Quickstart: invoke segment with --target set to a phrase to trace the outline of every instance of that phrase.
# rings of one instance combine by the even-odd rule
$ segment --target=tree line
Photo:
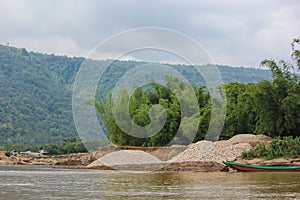
[[[62,143],[58,145],[54,144],[50,144],[34,145],[32,146],[20,144],[15,144],[4,146],[0,146],[0,150],[5,151],[6,151],[6,155],[9,156],[11,151],[15,151],[19,153],[28,151],[35,152],[39,152],[40,150],[44,150],[50,155],[57,155],[74,153],[87,152],[87,150],[82,142],[74,137],[68,137],[70,138],[65,138]]]
[[[72,117],[71,102],[71,87],[75,76],[84,58],[72,58],[28,52],[24,49],[19,49],[0,45],[0,81],[2,86],[0,90],[1,95],[0,108],[0,145],[22,144],[35,146],[45,144],[52,144],[61,145],[64,138],[75,136],[76,132]],[[293,66],[283,61],[277,63],[271,60],[265,60],[262,65],[272,70],[273,80],[269,80],[269,70],[264,70],[218,66],[222,76],[227,84],[223,85],[227,94],[227,111],[225,125],[221,135],[225,138],[241,133],[261,133],[272,136],[279,136],[290,135],[297,136],[299,132],[299,80],[293,71]],[[164,128],[156,137],[143,139],[132,138],[120,130],[115,124],[109,113],[109,96],[105,95],[102,103],[97,98],[98,110],[108,128],[107,136],[114,142],[121,145],[133,145],[156,146],[167,144],[175,135],[176,130],[180,133],[177,141],[184,143],[196,126],[198,130],[193,142],[204,139],[211,117],[211,101],[216,100],[211,98],[206,88],[199,86],[202,82],[194,74],[192,66],[171,65],[195,85],[194,90],[197,96],[199,107],[199,116],[193,116],[184,119],[180,122],[180,112],[178,100],[174,94],[166,88],[160,88],[160,86],[148,86],[154,89],[144,88],[138,89],[133,96],[136,96],[136,103],[130,102],[131,116],[135,123],[144,126],[149,123],[148,108],[158,103],[165,107],[168,115],[167,121]],[[129,69],[141,63],[131,61],[125,62],[115,60],[105,74],[104,79],[99,82],[104,86],[112,85]],[[292,57],[296,63],[295,68],[299,68],[299,52],[296,48],[300,41],[296,38],[293,42],[293,52]],[[105,118],[101,113],[102,105],[106,105]],[[199,123],[194,125],[192,117],[199,117]],[[251,82],[256,82],[263,78],[267,79],[256,84]],[[169,78],[170,85],[173,78]],[[179,129],[179,123],[183,124]]]
[[[281,136],[290,136],[295,137],[300,136],[300,80],[296,70],[300,68],[300,55],[299,51],[296,47],[300,44],[299,39],[294,39],[292,43],[292,58],[295,62],[295,66],[284,61],[265,60],[261,62],[262,67],[271,69],[273,80],[263,80],[257,83],[250,83],[246,84],[237,82],[229,83],[222,86],[226,90],[227,107],[224,127],[220,137],[228,138],[238,134],[250,133],[259,134],[264,134],[272,137]],[[129,112],[134,124],[141,126],[147,126],[150,122],[149,111],[152,106],[156,104],[160,104],[165,108],[167,115],[167,120],[162,130],[154,136],[143,138],[136,137],[129,135],[119,128],[114,118],[112,111],[112,95],[99,94],[99,97],[95,103],[96,108],[107,128],[107,137],[114,143],[118,145],[149,146],[162,146],[167,144],[173,139],[179,143],[184,143],[195,127],[198,128],[193,141],[194,142],[204,139],[211,119],[211,102],[218,100],[211,97],[208,90],[204,87],[193,87],[198,102],[199,112],[199,116],[191,116],[182,120],[179,102],[174,93],[166,87],[157,84],[153,84],[141,88],[137,88],[130,98],[129,105]],[[167,86],[171,84],[183,84],[177,78],[171,77],[166,77]],[[129,98],[126,89],[116,98],[120,101]],[[197,124],[193,123],[192,117],[196,117],[199,119]],[[179,131],[179,135],[175,134]]]
[[[76,136],[77,134],[72,115],[72,86],[74,82],[76,74],[85,58],[50,55],[40,53],[30,52],[23,48],[17,48],[8,46],[0,45],[0,141],[0,145],[23,144],[26,145],[53,144],[59,144],[66,138]],[[235,68],[227,66],[217,66],[225,82],[229,82],[236,81],[245,83],[252,82],[257,82],[263,78],[268,80],[271,78],[270,71],[250,68]],[[129,61],[122,61],[114,60],[107,69],[99,82],[99,89],[104,92],[109,91],[118,80],[130,69],[141,64],[141,62]],[[185,65],[169,65],[180,72],[187,79],[192,83],[199,87],[203,82],[196,74],[193,66]],[[106,61],[93,61],[101,63]]]

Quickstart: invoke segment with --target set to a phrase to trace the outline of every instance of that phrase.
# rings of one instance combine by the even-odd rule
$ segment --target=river
[[[0,166],[0,199],[5,200],[24,199],[28,200],[53,199],[86,199],[86,200],[99,199],[202,199],[300,199],[300,173],[234,173],[218,172],[212,173],[190,172],[137,172],[109,171],[101,171],[70,169],[55,168],[47,166]]]

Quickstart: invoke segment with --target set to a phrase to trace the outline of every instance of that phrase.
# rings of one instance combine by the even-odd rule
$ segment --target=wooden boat
[[[238,163],[233,161],[223,161],[227,168],[229,167],[238,171],[247,172],[300,172],[300,166],[267,166],[255,165]],[[223,171],[225,171],[224,168]]]

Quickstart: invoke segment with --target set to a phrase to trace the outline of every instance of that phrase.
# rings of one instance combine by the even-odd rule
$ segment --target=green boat
[[[228,167],[235,169],[238,171],[247,172],[300,172],[300,166],[267,166],[255,165],[238,163],[233,161],[223,161],[223,162],[226,166],[228,172]],[[224,169],[221,171],[225,171]]]

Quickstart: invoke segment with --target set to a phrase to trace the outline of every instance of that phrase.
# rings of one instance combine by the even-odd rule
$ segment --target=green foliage
[[[242,153],[242,157],[246,159],[260,158],[271,159],[282,157],[289,158],[297,158],[300,154],[300,137],[293,138],[292,136],[287,136],[282,138],[278,137],[277,137],[271,140],[270,144],[268,145],[264,143],[259,143],[255,148],[250,150],[251,151],[245,151]]]
[[[299,77],[295,72],[296,68],[292,65],[283,61],[277,63],[272,60],[262,60],[262,66],[270,68],[273,77],[273,81],[261,81],[257,86],[255,97],[255,111],[257,115],[256,132],[267,134],[270,136],[286,136],[290,135],[295,136],[300,136],[300,81]],[[299,53],[294,47],[295,43],[293,43],[293,52],[292,57],[296,63],[296,66],[299,66]],[[293,40],[295,41],[299,43],[299,40]]]
[[[54,155],[67,154],[74,153],[87,152],[87,150],[84,146],[82,142],[77,140],[75,137],[71,137],[69,138],[65,138],[62,144],[61,145],[51,144],[47,144],[30,146],[19,144],[9,145],[4,148],[9,152],[13,150],[14,150],[18,152],[24,152],[28,151],[35,152],[39,152],[40,150],[44,150],[48,152],[50,155]]]
[[[9,146],[23,151],[30,150],[34,151],[38,150],[41,144],[54,154],[67,153],[79,151],[84,151],[83,146],[75,141],[64,141],[65,146],[58,145],[62,139],[77,136],[72,116],[71,103],[71,88],[76,74],[84,58],[70,58],[63,56],[48,55],[28,52],[23,48],[19,49],[0,45],[0,144]],[[262,133],[271,136],[300,136],[300,86],[299,77],[294,73],[294,66],[281,60],[278,64],[272,60],[264,60],[261,64],[271,70],[264,70],[241,68],[233,68],[226,66],[217,66],[226,84],[224,86],[227,96],[227,111],[225,125],[221,136],[228,137],[243,133]],[[156,104],[162,105],[165,109],[168,117],[164,128],[156,135],[145,139],[135,138],[124,133],[115,122],[111,111],[111,97],[109,93],[119,79],[125,72],[142,63],[130,61],[114,61],[107,69],[99,83],[99,89],[101,93],[96,103],[96,108],[107,127],[108,137],[118,145],[134,145],[149,146],[164,145],[171,141],[178,130],[177,141],[184,143],[194,130],[198,128],[194,142],[203,139],[208,128],[211,117],[211,101],[218,101],[211,98],[205,88],[200,86],[205,84],[192,66],[180,65],[169,65],[184,75],[190,82],[194,83],[194,90],[197,97],[200,110],[199,114],[180,119],[180,108],[179,101],[171,91],[166,88],[156,85],[150,88],[138,88],[130,99],[129,112],[134,123],[141,126],[147,126],[150,122],[149,109]],[[299,69],[300,54],[298,47],[300,43],[298,38],[293,40],[292,47],[292,57]],[[170,76],[168,83],[173,84]],[[192,119],[199,119],[198,124]],[[269,80],[272,72],[273,80]],[[121,98],[129,98],[127,95]]]
[[[255,127],[255,122],[256,114],[254,110],[255,105],[254,104],[254,96],[256,88],[255,84],[244,84],[236,82],[224,85],[225,89],[227,100],[226,120],[222,135],[226,137],[231,137],[234,135],[239,134],[254,133]]]
[[[73,58],[29,52],[23,48],[17,48],[0,45],[0,145],[22,144],[27,145],[50,144],[58,144],[65,138],[72,137],[77,135],[72,115],[72,104],[71,99],[72,85],[75,79],[75,76],[85,58]],[[236,81],[244,83],[257,82],[263,79],[270,80],[271,76],[270,71],[266,70],[243,68],[234,68],[226,66],[217,66],[225,82],[226,83]],[[107,69],[99,82],[99,89],[103,94],[107,95],[111,90],[119,79],[125,72],[142,63],[131,61],[114,61]],[[193,84],[198,87],[204,84],[203,80],[197,75],[197,71],[191,66],[185,65],[169,65],[181,73]],[[148,117],[145,114],[146,107],[137,111],[141,117]],[[151,102],[156,103],[160,99],[153,94]],[[208,118],[202,118],[204,125],[200,125],[205,129],[205,125]],[[204,114],[209,117],[209,107],[207,107]],[[139,117],[133,119],[139,124]],[[176,104],[170,105],[167,103],[169,107],[176,107]],[[161,92],[167,92],[162,89]],[[163,97],[161,93],[159,97]],[[176,125],[176,121],[172,126]]]
[[[298,69],[300,69],[300,48],[299,50],[300,42],[300,38],[295,38],[294,40],[293,38],[292,46],[292,50],[293,52],[291,56],[292,56],[292,57],[296,62]]]
[[[82,152],[87,152],[87,151],[82,142],[78,141],[77,141],[75,137],[70,137],[72,138],[68,138],[64,139],[64,141],[62,145],[58,148],[60,152],[58,153],[61,154],[66,154]]]
[[[129,111],[134,124],[141,126],[147,126],[150,122],[149,109],[156,104],[159,104],[164,107],[167,117],[166,121],[162,130],[153,136],[144,138],[138,138],[129,135],[119,128],[112,113],[112,95],[105,96],[104,94],[99,94],[99,99],[96,101],[95,106],[106,126],[108,131],[107,135],[110,140],[117,145],[149,146],[163,146],[169,144],[176,134],[175,142],[184,144],[188,142],[191,137],[193,137],[192,133],[197,131],[196,139],[203,139],[209,125],[209,120],[207,120],[210,116],[210,98],[208,92],[203,88],[205,87],[194,88],[195,93],[198,100],[199,107],[204,109],[198,114],[187,116],[181,121],[181,111],[178,98],[176,96],[169,88],[172,84],[175,89],[176,85],[183,89],[186,85],[176,78],[166,77],[167,87],[164,87],[157,84],[148,85],[143,88],[137,88],[131,97],[129,103]],[[127,99],[128,99],[127,90],[123,89],[119,94],[118,98],[115,100],[114,109],[118,110],[118,118],[122,119],[127,109],[122,107],[120,103]],[[187,113],[193,113],[189,111],[194,109],[199,110],[199,108],[191,108],[191,106],[187,106],[184,108]],[[155,113],[156,117],[163,114],[160,110]],[[201,119],[199,124],[194,122],[199,118],[199,114]],[[190,103],[185,101],[184,105],[193,105]]]
[[[252,133],[265,134],[272,137],[279,136],[300,136],[300,81],[299,77],[295,72],[295,67],[291,64],[281,61],[278,63],[272,60],[265,60],[261,62],[263,67],[267,67],[272,71],[273,81],[263,80],[256,84],[229,83],[224,86],[227,96],[227,113],[225,125],[223,132],[223,136],[231,137],[236,134],[247,133]],[[292,57],[296,62],[297,67],[299,64],[299,55],[293,46],[293,52]],[[299,40],[295,40],[299,45]],[[293,45],[297,45],[294,42]]]
[[[62,84],[55,71],[53,65],[59,69],[69,66],[73,70],[76,68],[71,59],[52,55],[46,55],[27,52],[24,48],[20,49],[4,46],[0,46],[0,129],[0,144],[7,145],[16,143],[20,144],[33,145],[47,143],[54,143],[58,144],[63,138],[76,135],[76,130],[73,122],[71,106],[71,90],[69,86]],[[76,65],[80,66],[80,62]]]
[[[6,157],[10,157],[11,155],[12,154],[8,151],[6,151],[5,154]]]
[[[293,65],[280,60],[279,64],[272,60],[264,60],[261,65],[268,68],[272,71],[273,81],[263,80],[258,83],[244,83],[236,82],[228,83],[223,86],[226,92],[227,102],[227,110],[225,124],[224,128],[222,132],[222,137],[227,138],[231,137],[237,134],[251,133],[264,134],[274,137],[279,136],[300,136],[300,84],[298,76],[293,71]],[[128,135],[121,130],[115,122],[113,116],[110,111],[111,107],[111,96],[108,98],[103,94],[99,95],[108,99],[102,98],[96,104],[97,109],[108,128],[108,137],[115,143],[119,145],[130,145],[157,146],[167,144],[174,136],[177,130],[180,134],[175,137],[175,141],[184,143],[193,131],[198,128],[194,142],[198,141],[204,138],[211,119],[211,101],[218,101],[215,99],[211,99],[204,87],[199,86],[194,88],[200,110],[200,115],[191,116],[184,118],[180,122],[180,106],[174,95],[166,88],[159,86],[154,86],[155,89],[146,91],[140,88],[136,90],[130,100],[130,111],[131,117],[136,124],[141,126],[145,126],[150,123],[150,119],[148,115],[149,108],[156,104],[160,104],[165,108],[168,115],[167,121],[161,132],[154,136],[146,139],[134,138]],[[294,52],[292,57],[298,62],[298,54]],[[261,146],[261,152],[256,152],[259,156],[263,156],[263,146]],[[169,84],[172,84],[178,80],[172,82],[172,78],[168,78]],[[199,119],[198,124],[192,119]],[[187,71],[182,71],[182,74],[188,74]],[[213,117],[213,123],[218,123]],[[124,99],[129,98],[125,94]],[[180,129],[177,128],[181,122]]]

